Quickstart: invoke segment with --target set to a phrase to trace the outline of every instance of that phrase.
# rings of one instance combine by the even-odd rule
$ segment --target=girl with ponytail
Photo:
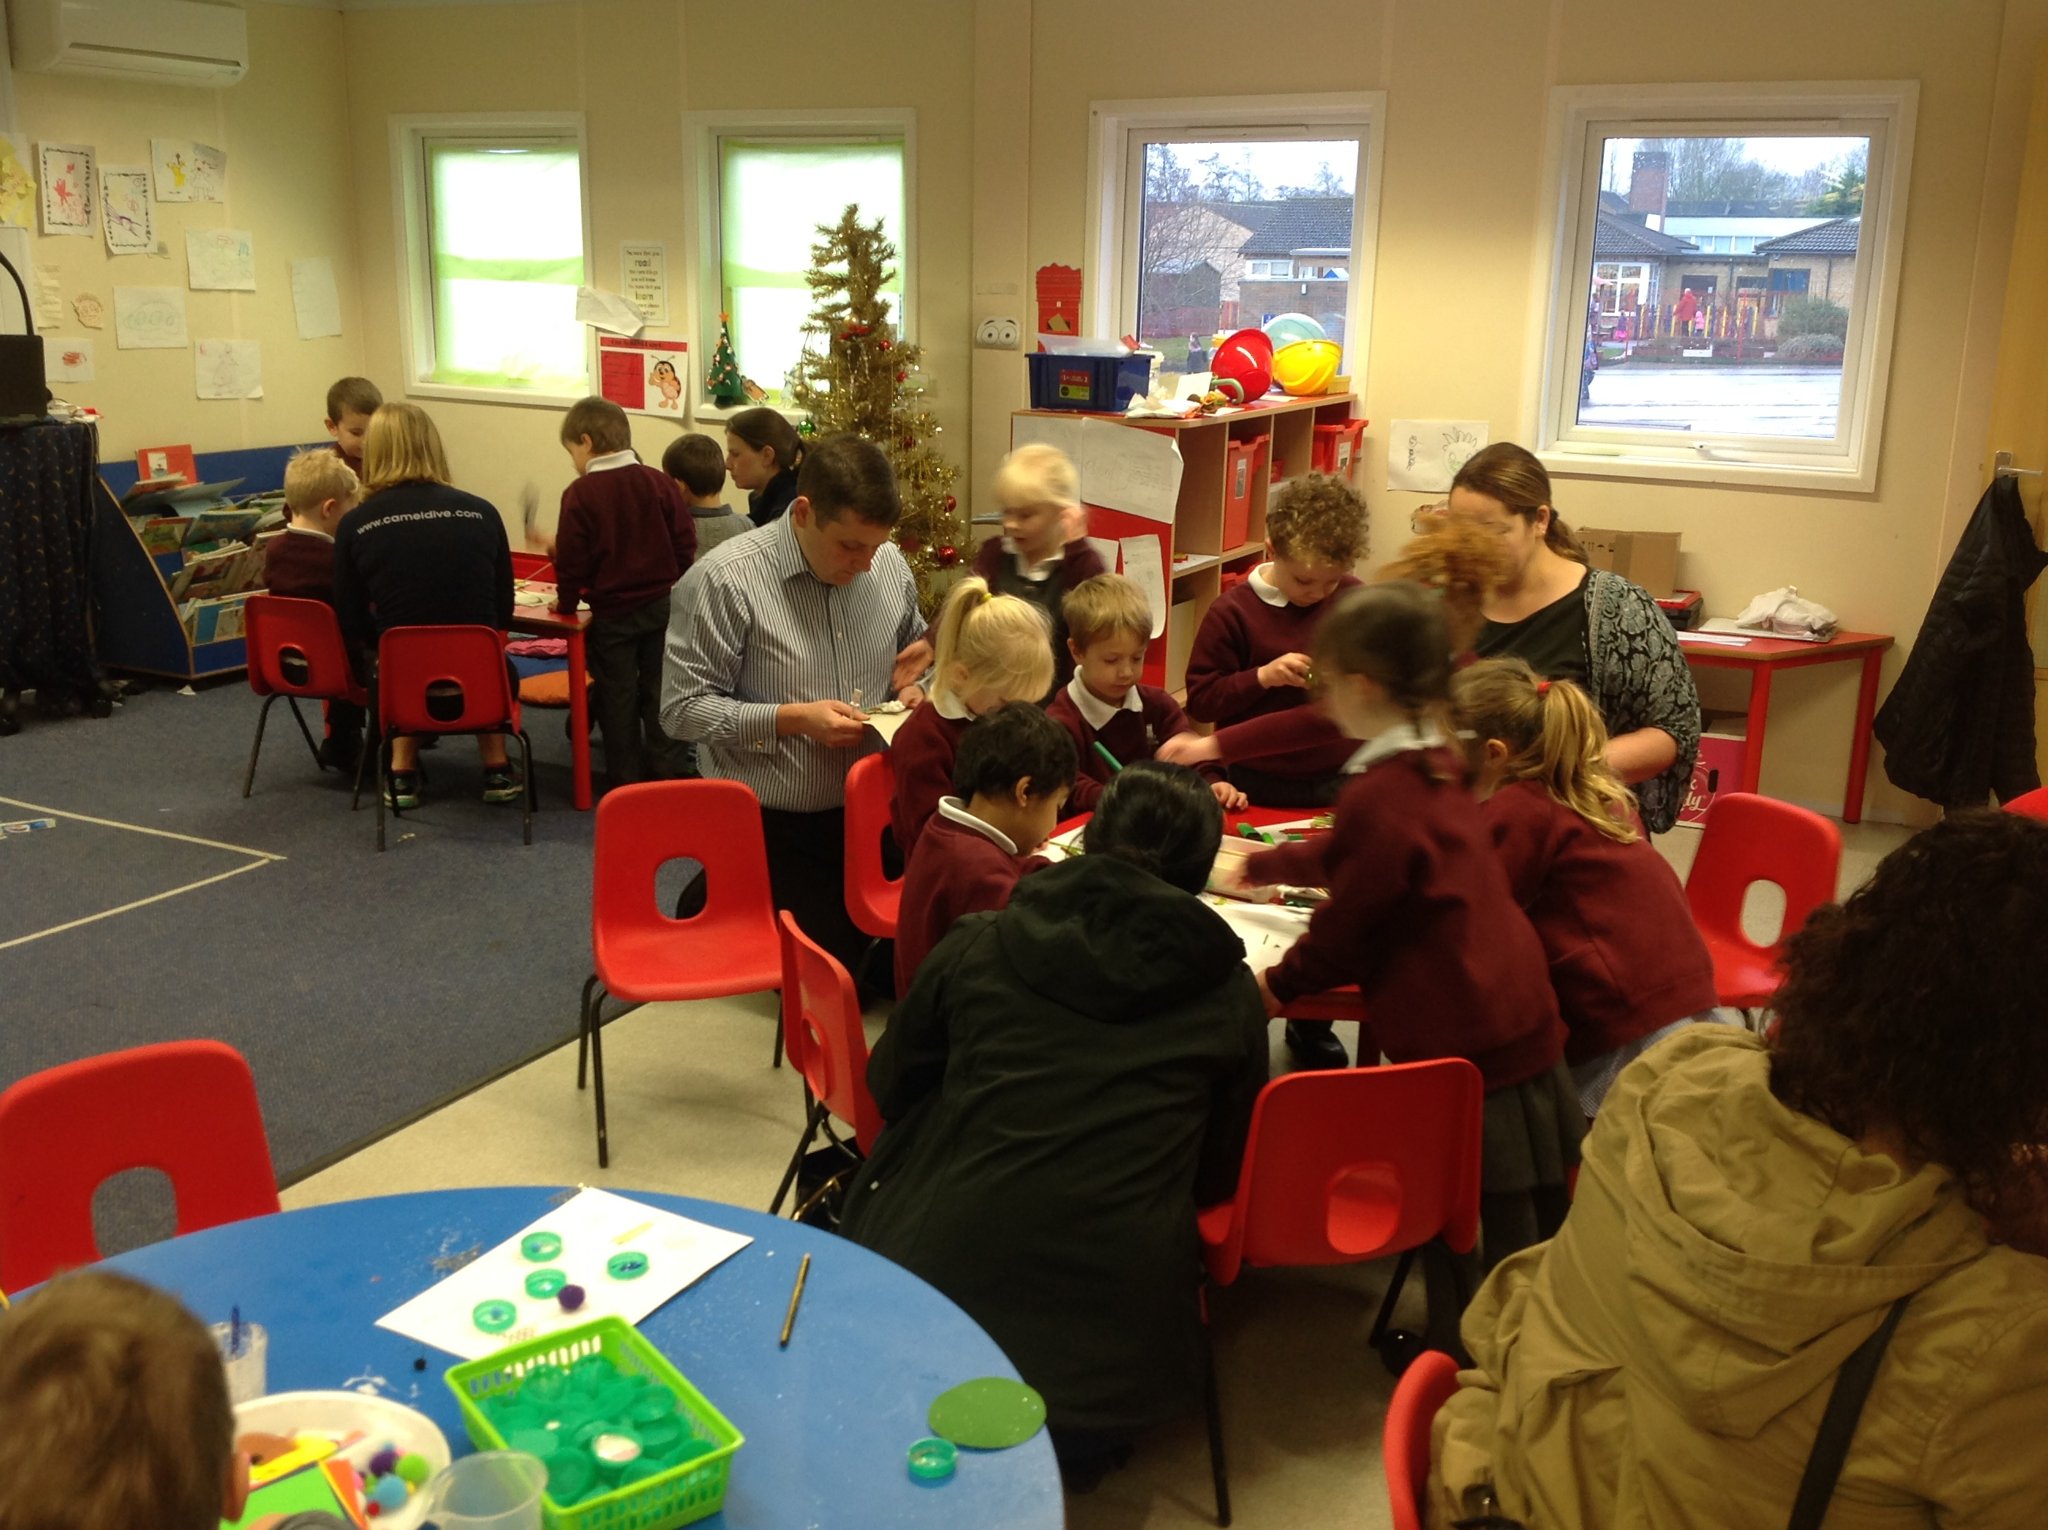
[[[1541,679],[1525,660],[1484,659],[1459,672],[1450,683],[1454,714],[1467,748],[1480,809],[1514,896],[1541,939],[1568,1037],[1564,1054],[1589,1119],[1623,1066],[1667,1034],[1690,1021],[1717,1019],[1711,959],[1688,911],[1682,888],[1672,868],[1643,835],[1632,795],[1608,762],[1608,733],[1589,695],[1570,681]]]

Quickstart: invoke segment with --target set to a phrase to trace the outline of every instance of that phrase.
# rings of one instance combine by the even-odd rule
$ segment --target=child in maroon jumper
[[[920,964],[962,915],[1004,908],[1019,877],[1048,863],[1033,852],[1048,839],[1075,782],[1075,754],[1071,737],[1035,705],[1004,705],[966,729],[954,762],[954,795],[942,798],[907,864],[895,948],[896,994],[907,995]]]
[[[1550,977],[1568,1033],[1565,1051],[1585,1114],[1591,1119],[1621,1068],[1670,1032],[1695,1020],[1717,1021],[1713,966],[1674,871],[1643,834],[1630,793],[1606,762],[1607,730],[1589,697],[1572,682],[1543,680],[1520,658],[1480,660],[1455,676],[1450,693],[1475,773],[1474,790],[1516,900],[1530,918],[1548,956]]]
[[[332,451],[359,477],[364,473],[363,448],[371,418],[384,402],[380,390],[367,378],[351,376],[338,379],[327,392],[325,425],[333,443]]]
[[[267,594],[334,605],[334,533],[341,520],[362,498],[361,482],[338,451],[312,448],[296,452],[287,464],[283,479],[284,500],[291,519],[286,528],[263,543],[263,582]],[[364,708],[339,699],[323,702],[324,735],[316,757],[322,767],[351,771],[358,759],[366,718]],[[284,661],[288,674],[294,661],[288,653]]]
[[[961,738],[975,719],[1013,701],[1038,701],[1051,685],[1052,659],[1041,611],[1017,597],[992,594],[985,580],[971,576],[959,581],[948,595],[935,627],[935,654],[929,697],[896,732],[889,749],[897,787],[892,806],[892,826],[897,844],[907,860],[925,826],[952,785],[955,754]]]
[[[1016,596],[1038,607],[1048,624],[1054,669],[1051,691],[1067,683],[1073,664],[1062,614],[1064,599],[1087,579],[1109,571],[1087,537],[1080,505],[1078,472],[1070,458],[1056,447],[1033,442],[1008,453],[996,471],[993,488],[1002,513],[1003,535],[980,544],[973,569],[996,593]],[[1030,699],[1050,701],[1050,694]]]
[[[1308,700],[1311,646],[1331,596],[1360,582],[1349,570],[1367,551],[1365,504],[1351,488],[1335,477],[1311,474],[1283,485],[1267,516],[1266,561],[1254,568],[1244,582],[1213,600],[1198,629],[1187,665],[1187,711],[1194,719],[1224,727],[1300,707]],[[1319,730],[1321,744],[1230,767],[1231,778],[1257,805],[1323,808],[1335,799],[1351,746],[1332,731]],[[1220,757],[1215,743],[1192,737],[1161,751],[1160,758],[1191,766]]]
[[[586,641],[592,713],[603,735],[608,774],[613,786],[684,773],[682,750],[660,727],[659,703],[671,590],[695,558],[696,534],[689,508],[672,478],[639,462],[631,449],[631,427],[623,408],[600,397],[587,397],[569,409],[559,435],[579,477],[563,493],[554,549],[559,611],[572,614],[586,594],[593,613]]]
[[[1115,769],[1154,756],[1160,744],[1192,729],[1185,712],[1168,692],[1138,682],[1152,623],[1147,599],[1134,582],[1119,575],[1103,574],[1084,581],[1062,602],[1068,648],[1076,667],[1073,675],[1045,710],[1072,735],[1080,764],[1070,805],[1077,811],[1092,811]],[[1247,798],[1225,778],[1219,766],[1201,768],[1220,806],[1227,812],[1244,808]]]
[[[1273,1014],[1300,997],[1356,983],[1377,1045],[1395,1062],[1464,1056],[1481,1070],[1487,1091],[1481,1196],[1486,1265],[1554,1234],[1568,1205],[1566,1179],[1586,1126],[1563,1056],[1565,1038],[1542,944],[1514,899],[1443,722],[1452,667],[1441,601],[1412,583],[1396,582],[1356,590],[1339,599],[1316,633],[1313,656],[1324,707],[1348,737],[1358,742],[1328,836],[1253,855],[1244,863],[1247,882],[1325,885],[1331,894],[1287,956],[1259,977]]]

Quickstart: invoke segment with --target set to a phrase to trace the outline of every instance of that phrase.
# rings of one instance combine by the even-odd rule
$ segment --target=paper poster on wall
[[[629,411],[647,413],[680,420],[683,416],[688,372],[688,341],[602,335],[599,339],[599,394]]]
[[[151,156],[156,200],[163,202],[221,202],[225,200],[226,153],[220,149],[188,140],[151,139]]]
[[[186,322],[185,293],[174,287],[117,287],[113,289],[114,299],[116,342],[119,349],[184,348],[189,344]]]
[[[98,295],[91,293],[80,293],[72,299],[72,309],[80,325],[85,328],[97,330],[105,327],[105,304]]]
[[[1445,494],[1463,463],[1489,441],[1489,422],[1484,420],[1394,420],[1388,437],[1388,489]]]
[[[105,242],[110,255],[144,254],[153,251],[156,244],[149,191],[149,172],[146,168],[102,167],[100,174],[102,223]]]
[[[578,287],[574,311],[575,321],[607,333],[625,337],[637,336],[646,324],[638,308],[624,297],[596,288]]]
[[[256,291],[253,234],[248,230],[208,229],[187,233],[188,283],[194,291]]]
[[[44,336],[46,380],[50,383],[91,383],[94,379],[94,342],[90,339]]]
[[[90,236],[94,227],[94,150],[89,146],[39,144],[38,156],[41,187],[41,232],[45,235]]]
[[[341,335],[342,329],[337,288],[330,257],[314,257],[290,262],[291,285],[298,335],[302,341]]]
[[[204,400],[228,400],[263,398],[261,344],[252,340],[200,339],[195,344],[195,377],[197,396]]]
[[[34,228],[36,200],[36,183],[31,166],[33,161],[25,140],[13,134],[0,134],[0,226]]]
[[[1144,592],[1151,614],[1150,638],[1156,639],[1164,632],[1167,608],[1167,590],[1160,537],[1151,535],[1121,539],[1121,572]]]
[[[634,242],[622,243],[622,294],[636,307],[647,325],[659,327],[669,324],[665,245],[658,242]]]
[[[37,266],[32,273],[36,328],[41,329],[54,329],[62,322],[62,291],[59,277],[56,272]]]
[[[1082,496],[1087,502],[1170,524],[1174,519],[1184,463],[1173,436],[1102,420],[1083,420],[1076,463],[1080,470]]]

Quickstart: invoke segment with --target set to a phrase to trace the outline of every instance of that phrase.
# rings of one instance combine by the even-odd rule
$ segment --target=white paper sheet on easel
[[[342,328],[337,289],[331,259],[326,256],[291,261],[290,276],[298,336],[302,341],[342,335]]]
[[[1435,493],[1449,492],[1454,476],[1468,458],[1488,442],[1490,425],[1485,420],[1394,420],[1388,439],[1388,489]]]
[[[1090,418],[1082,423],[1080,455],[1076,459],[1080,472],[1082,497],[1088,503],[1171,524],[1174,518],[1184,463],[1172,435]]]
[[[1167,606],[1165,574],[1159,537],[1151,535],[1121,539],[1122,573],[1136,584],[1146,597],[1152,618],[1150,637],[1156,639],[1164,632]]]
[[[585,1189],[461,1269],[378,1319],[377,1325],[464,1358],[475,1359],[517,1343],[608,1315],[636,1324],[750,1242],[750,1237],[683,1217],[607,1191]],[[565,1312],[555,1296],[528,1296],[526,1278],[541,1271],[556,1271],[587,1292],[585,1304],[575,1312]],[[493,1333],[476,1326],[480,1304],[500,1302],[515,1309],[511,1326]],[[521,1248],[528,1235],[546,1233],[559,1240],[559,1253],[539,1261],[526,1258]],[[642,1274],[618,1279],[607,1272],[614,1257],[636,1254],[645,1259]]]

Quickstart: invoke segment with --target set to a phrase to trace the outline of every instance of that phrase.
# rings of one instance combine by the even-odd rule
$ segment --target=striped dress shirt
[[[832,749],[800,736],[777,736],[776,715],[780,705],[830,699],[874,705],[890,698],[894,656],[924,631],[914,578],[893,542],[879,547],[869,571],[838,587],[816,579],[803,555],[789,517],[783,516],[753,534],[720,543],[690,568],[672,598],[661,703],[661,724],[672,737],[698,742],[701,772],[751,786],[765,808],[811,813],[843,807],[845,776],[856,760],[883,747],[871,729],[857,748]]]

